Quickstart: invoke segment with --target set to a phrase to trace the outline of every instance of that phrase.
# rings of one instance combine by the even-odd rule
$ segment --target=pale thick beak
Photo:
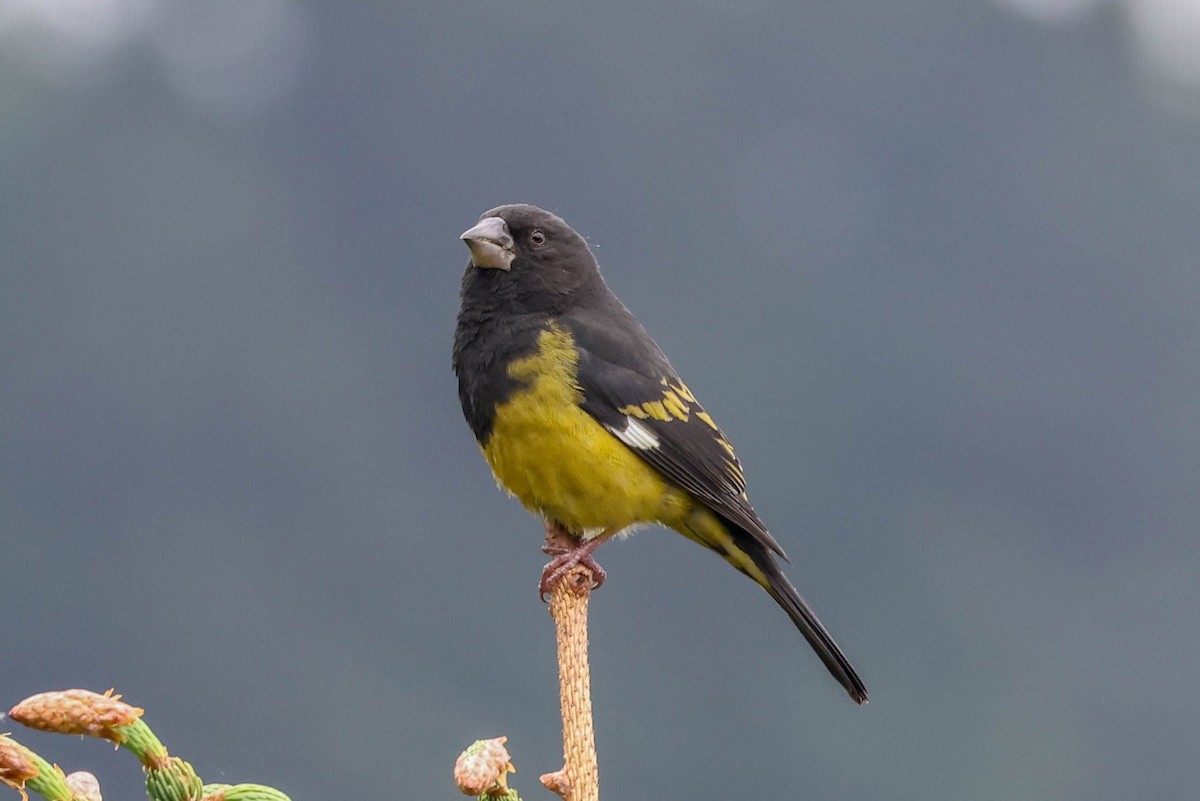
[[[476,267],[509,270],[515,257],[515,244],[505,221],[499,217],[486,217],[471,228],[461,234],[460,238],[465,241],[471,252],[471,264]]]

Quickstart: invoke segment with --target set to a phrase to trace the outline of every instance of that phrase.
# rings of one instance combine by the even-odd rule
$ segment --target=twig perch
[[[586,567],[576,566],[552,587],[549,608],[556,625],[563,735],[564,767],[559,771],[543,775],[540,779],[544,785],[567,801],[599,801],[597,756],[595,752],[588,654],[588,602],[596,578]]]
[[[549,586],[549,610],[556,624],[557,654],[559,668],[564,764],[563,769],[539,777],[543,785],[566,801],[599,801],[597,760],[590,693],[590,672],[588,656],[588,606],[591,592],[603,577],[585,564],[577,563],[563,574],[556,574]],[[453,773],[460,792],[479,799],[520,801],[516,791],[507,785],[507,773],[514,770],[505,746],[506,737],[475,741],[459,757]],[[564,554],[577,549],[580,543],[561,526],[547,527],[546,553]]]

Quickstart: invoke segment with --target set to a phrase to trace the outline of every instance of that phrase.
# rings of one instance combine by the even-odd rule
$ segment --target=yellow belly
[[[540,335],[538,352],[511,364],[508,375],[527,384],[499,407],[483,453],[498,481],[529,509],[558,522],[576,534],[595,534],[602,530],[613,532],[639,522],[675,522],[692,503],[689,495],[663,477],[579,407],[582,396],[576,382],[577,355],[568,333],[555,327]]]
[[[737,542],[730,529],[713,512],[686,491],[664,477],[581,408],[582,392],[576,383],[578,357],[569,334],[556,325],[540,335],[537,353],[510,364],[508,374],[525,385],[497,408],[490,434],[482,450],[499,483],[528,509],[561,524],[574,534],[587,537],[615,533],[637,523],[661,523],[721,554],[724,559],[769,590],[769,579]]]

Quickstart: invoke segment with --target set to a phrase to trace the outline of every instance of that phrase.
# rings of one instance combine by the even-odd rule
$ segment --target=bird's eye
[[[529,238],[531,243],[535,246],[540,246],[544,244],[546,240],[545,234],[540,230],[535,229],[530,234]]]

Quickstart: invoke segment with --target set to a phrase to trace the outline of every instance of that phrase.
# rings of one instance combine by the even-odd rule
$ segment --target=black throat
[[[462,300],[458,314],[453,347],[453,368],[458,380],[459,396],[465,418],[480,445],[486,444],[492,429],[497,405],[504,403],[523,384],[509,377],[507,368],[512,361],[535,352],[539,335],[549,324],[552,315],[545,312],[514,312],[512,294],[517,288],[514,282],[504,280],[508,275],[492,275],[499,272],[469,267],[463,281]]]

